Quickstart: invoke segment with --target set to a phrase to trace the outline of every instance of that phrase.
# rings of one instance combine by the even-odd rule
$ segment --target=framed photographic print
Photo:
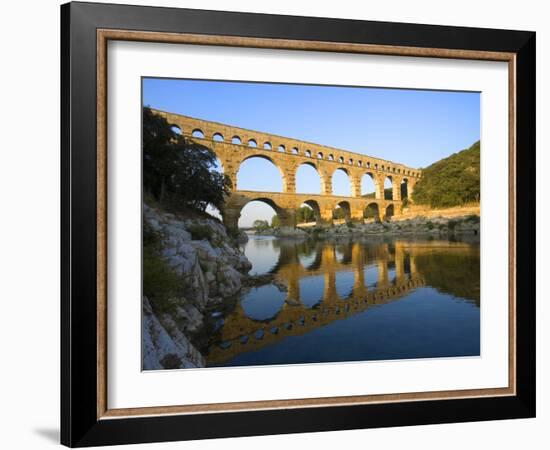
[[[84,446],[530,417],[535,416],[535,33],[531,32],[84,3],[62,5],[62,281],[62,444]]]

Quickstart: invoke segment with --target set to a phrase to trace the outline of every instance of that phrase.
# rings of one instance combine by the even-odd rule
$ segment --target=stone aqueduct
[[[271,205],[278,215],[282,226],[295,227],[295,210],[303,204],[309,205],[314,211],[318,226],[332,224],[334,210],[339,206],[343,209],[347,221],[363,221],[365,209],[369,206],[374,210],[375,220],[380,221],[387,217],[399,214],[402,200],[401,195],[401,185],[405,183],[408,196],[412,193],[415,185],[422,174],[420,170],[378,158],[299,140],[199,119],[158,110],[152,110],[164,117],[184,135],[192,140],[205,144],[214,151],[224,172],[230,179],[233,187],[237,188],[237,173],[241,164],[251,158],[258,157],[271,161],[280,173],[283,187],[281,192],[262,192],[233,189],[222,212],[225,225],[230,229],[236,229],[242,208],[249,202],[259,200]],[[321,194],[308,194],[296,193],[296,172],[303,163],[313,167],[319,175],[321,183]],[[338,196],[332,194],[332,176],[336,170],[342,170],[349,176],[352,196]],[[361,178],[366,174],[372,178],[375,188],[375,198],[366,198],[361,195]],[[384,199],[384,184],[386,177],[392,182],[392,199]]]

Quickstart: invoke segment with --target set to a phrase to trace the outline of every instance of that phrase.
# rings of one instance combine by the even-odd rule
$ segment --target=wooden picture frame
[[[535,414],[535,33],[530,32],[360,21],[85,3],[76,2],[61,6],[61,85],[62,146],[61,163],[61,200],[62,204],[61,257],[61,356],[61,442],[69,446],[85,446],[317,431],[530,417]],[[197,406],[182,405],[118,410],[107,406],[106,319],[107,230],[106,223],[107,191],[106,43],[115,40],[316,51],[506,61],[509,68],[509,181],[509,276],[509,384],[507,388],[284,400],[259,402],[220,403]]]

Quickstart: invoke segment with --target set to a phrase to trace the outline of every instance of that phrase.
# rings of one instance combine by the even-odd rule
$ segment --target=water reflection
[[[278,288],[270,284],[264,286],[253,288],[242,297],[241,301],[241,305],[244,315],[251,320],[262,321],[273,319],[277,314],[281,308],[285,300],[285,294],[281,292]],[[268,298],[268,302],[264,300]]]
[[[323,296],[324,288],[324,277],[320,275],[316,275],[300,279],[299,284],[300,299],[302,304],[307,308],[312,308],[320,304],[322,300]]]
[[[355,273],[348,271],[341,271],[336,274],[335,279],[335,285],[336,295],[341,299],[347,299],[352,293],[354,287],[355,277]]]
[[[286,293],[273,285],[262,286],[244,293],[234,310],[227,315],[209,350],[206,365],[280,364],[306,362],[479,355],[479,245],[474,243],[427,240],[380,239],[332,241],[294,241],[262,237],[250,239],[243,249],[253,265],[252,274],[273,273],[279,282],[287,286]],[[386,337],[380,348],[373,348],[373,342],[379,339],[380,333]],[[308,341],[310,350],[297,348]],[[371,334],[378,329],[382,330],[376,337]],[[374,310],[393,311],[381,314]],[[348,326],[355,330],[351,337]]]
[[[367,267],[364,270],[364,282],[366,287],[369,288],[373,288],[376,286],[378,278],[378,268],[375,264],[371,266]]]
[[[253,245],[245,245],[244,247],[246,255],[252,264],[251,275],[260,275],[271,272],[275,267],[279,260],[278,240],[271,236],[260,236],[256,237],[252,237],[249,243],[253,243]]]

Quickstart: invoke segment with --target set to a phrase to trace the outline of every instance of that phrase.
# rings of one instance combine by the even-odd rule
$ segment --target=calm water
[[[283,240],[270,237],[251,237],[243,248],[253,265],[252,274],[273,274],[277,282],[245,290],[232,309],[219,318],[217,330],[206,358],[208,366],[230,366],[443,357],[471,356],[480,355],[479,243],[438,240],[410,240],[399,238],[371,238],[360,240],[307,241]]]

